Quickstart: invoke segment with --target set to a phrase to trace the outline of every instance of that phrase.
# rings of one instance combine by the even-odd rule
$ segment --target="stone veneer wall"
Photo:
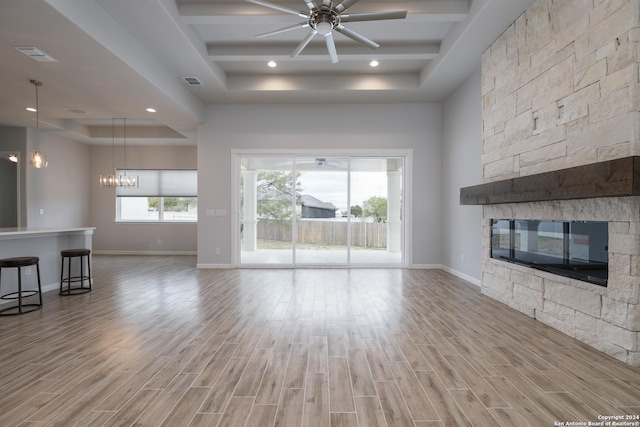
[[[640,154],[640,88],[639,75],[640,41],[640,0],[537,0],[482,56],[483,132],[483,173],[485,182],[494,181]],[[484,218],[482,292],[631,365],[640,366],[640,198],[614,198],[493,205],[484,207]],[[609,284],[607,288],[495,260],[490,258],[490,218],[557,220],[609,220]]]

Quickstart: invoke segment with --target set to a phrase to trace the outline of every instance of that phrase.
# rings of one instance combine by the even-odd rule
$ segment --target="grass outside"
[[[346,245],[333,245],[318,243],[296,243],[296,249],[303,250],[346,250]],[[257,246],[260,249],[271,249],[282,250],[291,249],[292,245],[291,242],[286,241],[282,241],[258,239]],[[386,248],[377,248],[358,246],[352,246],[352,250],[386,250]]]

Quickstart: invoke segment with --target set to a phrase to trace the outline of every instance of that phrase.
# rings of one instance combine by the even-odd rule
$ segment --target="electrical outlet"
[[[220,248],[215,248],[215,254],[218,255],[221,253],[220,250]]]
[[[32,269],[29,265],[28,267],[25,267],[25,276],[28,276],[32,274]]]

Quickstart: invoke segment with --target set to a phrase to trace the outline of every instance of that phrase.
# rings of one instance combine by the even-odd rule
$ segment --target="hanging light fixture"
[[[119,176],[119,186],[121,187],[138,188],[139,184],[139,177],[136,175],[127,175],[126,152],[126,125],[127,119],[123,117],[123,134],[124,156],[124,171],[123,169],[124,174]]]
[[[139,185],[139,179],[137,175],[127,175],[126,158],[126,118],[123,118],[123,135],[124,157],[124,166],[122,175],[116,175],[115,160],[115,117],[112,121],[112,173],[105,175],[100,174],[99,178],[100,186],[108,188],[111,187],[120,187],[137,188]]]
[[[47,158],[45,154],[39,150],[39,106],[38,91],[38,87],[43,85],[43,83],[39,81],[33,79],[29,82],[35,86],[36,102],[36,106],[35,110],[36,114],[36,148],[30,155],[30,164],[35,168],[45,168],[48,166],[48,162]]]
[[[18,161],[18,156],[15,154],[11,153],[10,155],[9,153],[8,159],[12,162],[17,163]]]
[[[99,179],[100,183],[100,187],[116,187],[118,182],[117,178],[115,174],[115,120],[116,119],[112,118],[112,173],[105,175],[100,174]]]

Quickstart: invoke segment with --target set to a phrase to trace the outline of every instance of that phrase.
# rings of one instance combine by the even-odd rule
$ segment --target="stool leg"
[[[43,304],[42,300],[42,296],[41,283],[40,276],[39,263],[37,263],[36,266],[37,271],[38,289],[39,301],[39,305],[41,308]]]
[[[21,267],[18,267],[18,313],[21,314],[22,312],[22,292]]]
[[[67,286],[67,294],[70,295],[71,295],[71,257],[68,257],[68,267]]]
[[[80,287],[83,288],[84,288],[84,257],[82,256],[80,256]]]
[[[62,294],[63,292],[63,287],[64,269],[64,257],[62,257],[61,260],[61,267],[60,284],[60,288],[59,293]]]
[[[89,288],[91,291],[92,287],[91,267],[91,254],[87,255],[88,276],[89,282]]]

